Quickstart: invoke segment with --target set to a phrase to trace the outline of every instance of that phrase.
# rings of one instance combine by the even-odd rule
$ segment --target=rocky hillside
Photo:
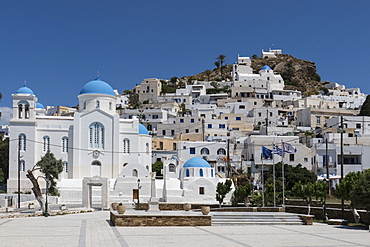
[[[258,73],[258,72],[262,66],[266,65],[270,66],[276,73],[280,73],[284,80],[285,84],[285,89],[297,90],[302,91],[305,96],[317,93],[327,82],[321,82],[321,77],[316,71],[316,64],[313,62],[296,58],[290,55],[285,54],[281,54],[274,58],[256,58],[252,59],[252,66],[254,73]]]
[[[281,74],[285,82],[285,89],[296,90],[302,91],[305,96],[318,93],[322,89],[324,84],[329,82],[321,82],[321,77],[316,71],[316,64],[313,62],[296,58],[290,55],[282,54],[274,58],[263,58],[253,57],[251,66],[256,74],[265,64],[269,66],[277,73]],[[190,83],[194,80],[207,81],[220,81],[221,79],[231,80],[232,65],[227,65],[222,67],[222,75],[221,75],[221,68],[205,71],[196,75],[183,77],[179,80]]]

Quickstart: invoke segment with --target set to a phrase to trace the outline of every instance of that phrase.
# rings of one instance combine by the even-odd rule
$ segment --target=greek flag
[[[262,159],[271,159],[272,157],[272,150],[269,149],[264,146],[262,146]]]
[[[282,148],[285,154],[286,153],[296,153],[297,151],[297,150],[292,144],[288,143],[282,142]]]
[[[280,148],[276,145],[274,145],[273,153],[278,155],[284,157],[284,153],[283,149]]]

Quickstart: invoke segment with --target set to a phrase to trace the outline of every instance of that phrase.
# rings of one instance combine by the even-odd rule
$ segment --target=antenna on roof
[[[26,86],[26,80],[24,80],[24,86]]]

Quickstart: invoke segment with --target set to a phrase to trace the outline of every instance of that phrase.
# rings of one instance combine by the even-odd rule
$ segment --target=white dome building
[[[122,194],[115,190],[116,179],[120,176],[130,177],[136,182],[134,186],[125,192],[128,201],[134,201],[134,191],[137,187],[136,179],[143,178],[141,196],[149,198],[150,194],[149,190],[150,186],[146,189],[145,178],[150,179],[149,175],[151,171],[151,137],[145,127],[139,123],[138,118],[128,119],[120,119],[116,111],[116,97],[113,88],[107,83],[97,78],[83,86],[78,96],[79,104],[79,110],[72,116],[47,116],[44,106],[40,103],[32,90],[26,86],[19,88],[13,95],[13,117],[10,121],[10,140],[16,140],[20,137],[21,167],[21,191],[31,191],[32,185],[26,177],[26,171],[32,168],[49,149],[57,159],[62,159],[64,166],[64,170],[60,176],[59,186],[62,200],[81,200],[82,178],[96,176],[110,179],[111,196]],[[10,161],[8,187],[8,193],[17,191],[17,165],[18,141],[10,141]]]

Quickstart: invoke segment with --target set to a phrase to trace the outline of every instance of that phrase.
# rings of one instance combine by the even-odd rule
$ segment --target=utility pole
[[[340,183],[342,183],[344,178],[344,169],[343,165],[344,165],[343,142],[343,134],[344,130],[343,125],[343,117],[342,115],[340,119],[341,123],[341,130],[342,130],[340,134],[341,134],[340,140],[341,142],[341,178]],[[341,201],[341,205],[342,217],[344,220],[344,200],[342,197]]]
[[[330,185],[329,174],[329,165],[328,148],[328,134],[325,141],[326,147],[325,163],[326,165],[326,173],[327,177],[326,180],[324,179],[325,184],[324,185],[325,187],[324,194],[325,192],[324,197],[323,214],[324,220],[325,223],[327,218],[326,215],[327,215],[326,202],[327,192],[328,194],[327,188],[329,188],[329,193],[330,191],[330,186],[326,186],[329,184]]]
[[[266,122],[266,135],[268,135],[268,114],[269,112],[267,108]]]
[[[202,140],[204,143],[205,139],[205,121],[203,117],[202,122]]]
[[[20,167],[21,163],[20,160],[21,156],[20,158],[21,142],[21,136],[19,136],[18,141],[18,169],[17,171],[18,179],[17,183],[18,181],[18,208],[20,208]]]
[[[229,154],[230,150],[230,139],[228,139],[227,142],[227,177],[230,177],[230,152]]]

